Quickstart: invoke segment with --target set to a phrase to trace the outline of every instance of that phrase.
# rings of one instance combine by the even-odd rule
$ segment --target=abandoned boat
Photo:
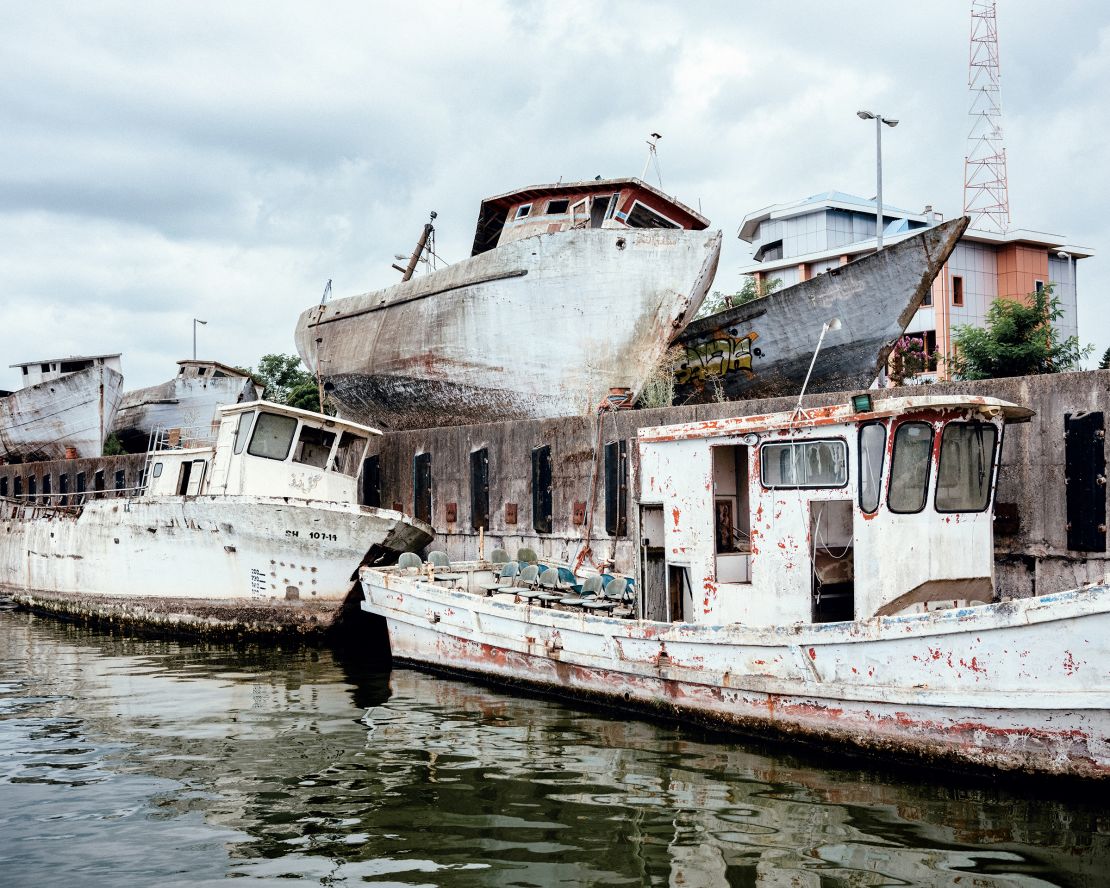
[[[401,429],[592,413],[612,389],[624,389],[633,397],[662,358],[672,337],[694,316],[714,276],[721,247],[721,231],[707,231],[708,219],[639,179],[627,178],[533,186],[487,199],[481,204],[471,258],[421,276],[410,277],[419,252],[425,248],[428,228],[400,284],[379,291],[332,301],[303,311],[296,328],[297,347],[307,366],[321,376],[325,387],[345,418]]]
[[[122,378],[119,354],[46,359],[11,365],[21,371],[22,387],[14,392],[0,392],[0,462],[20,462],[63,458],[68,452],[81,457],[99,457],[122,396]]]
[[[867,389],[884,369],[892,347],[906,329],[967,226],[967,216],[926,229],[874,253],[748,303],[693,321],[674,341],[679,350],[674,363],[676,404],[796,395],[803,385],[812,354],[812,347],[827,319],[838,318],[839,326],[827,333],[819,372],[811,378],[807,390],[812,393]]]
[[[315,632],[328,627],[338,616],[354,584],[357,566],[426,546],[434,533],[429,526],[399,513],[357,505],[358,476],[373,428],[263,401],[222,407],[216,437],[207,422],[198,431],[175,429],[159,434],[146,458],[141,485],[134,489],[44,494],[0,497],[0,589],[20,604],[38,609],[186,631]]]
[[[214,361],[178,360],[179,369],[174,378],[161,384],[124,393],[112,430],[128,452],[146,452],[155,428],[198,428],[209,422],[215,428],[219,421],[218,408],[227,405],[257,400],[263,396],[263,388],[248,374],[236,368]]]
[[[995,601],[992,502],[1004,426],[1029,419],[1032,411],[995,399],[967,396],[897,398],[875,402],[865,393],[848,403],[795,412],[641,429],[638,438],[636,536],[643,541],[640,575],[626,618],[606,596],[538,595],[518,579],[495,580],[489,562],[454,563],[447,574],[368,566],[360,571],[366,611],[384,617],[392,654],[400,660],[751,732],[779,734],[994,768],[1104,778],[1110,771],[1110,587],[1095,587],[1028,599]]]

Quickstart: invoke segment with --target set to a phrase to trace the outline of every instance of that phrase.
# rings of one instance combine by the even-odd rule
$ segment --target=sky
[[[198,357],[251,366],[266,352],[295,353],[292,333],[300,310],[317,303],[329,278],[338,297],[395,284],[394,255],[410,253],[430,211],[436,211],[437,254],[452,263],[468,256],[480,199],[531,184],[642,173],[648,134],[657,130],[663,189],[704,213],[726,236],[715,289],[735,290],[752,249],[735,237],[742,218],[753,210],[834,189],[871,197],[875,189],[874,130],[854,113],[862,107],[901,121],[883,140],[884,202],[915,211],[930,203],[948,219],[962,210],[963,159],[967,149],[969,3],[964,0],[796,2],[422,2],[43,3],[0,1],[0,343],[0,388],[19,385],[12,363],[62,355],[121,352],[128,389],[172,378],[176,360],[191,357],[193,318],[200,318]],[[1055,233],[1098,253],[1078,264],[1080,338],[1099,354],[1110,344],[1110,313],[1100,310],[1110,276],[1110,98],[1110,7],[1098,0],[998,0],[1004,124],[1013,226]]]

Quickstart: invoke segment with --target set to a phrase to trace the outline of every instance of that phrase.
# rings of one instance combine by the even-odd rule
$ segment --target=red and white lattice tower
[[[1010,223],[1006,154],[1003,142],[998,38],[995,3],[991,0],[972,0],[969,69],[970,108],[971,126],[968,139],[968,153],[965,158],[964,213],[971,217],[971,227],[983,230],[1006,231]]]

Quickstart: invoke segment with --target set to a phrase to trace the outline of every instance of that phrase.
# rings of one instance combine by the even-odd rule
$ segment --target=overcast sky
[[[248,365],[267,352],[296,352],[291,333],[300,310],[317,302],[329,277],[338,297],[396,283],[393,254],[410,252],[430,209],[437,211],[437,252],[451,262],[467,256],[480,199],[529,184],[641,173],[647,133],[658,130],[664,189],[705,213],[727,236],[715,289],[735,289],[751,248],[735,238],[740,219],[754,209],[831,189],[874,195],[874,127],[854,115],[862,107],[902,121],[884,134],[884,197],[888,203],[915,211],[930,203],[949,217],[960,212],[967,133],[969,2],[651,2],[281,3],[37,3],[0,0],[0,301],[4,327],[0,387],[19,384],[10,363],[67,354],[122,351],[128,388],[167,380],[191,350],[191,318],[201,317],[199,356]],[[1058,233],[1101,254],[1079,263],[1080,333],[1100,354],[1110,343],[1110,312],[1100,310],[1109,275],[1110,14],[1104,0],[999,0],[1004,119],[1013,226]]]

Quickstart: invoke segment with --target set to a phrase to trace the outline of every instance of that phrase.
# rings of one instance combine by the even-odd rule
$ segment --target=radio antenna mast
[[[972,0],[969,65],[969,78],[971,127],[968,138],[968,153],[965,159],[964,214],[971,217],[970,227],[1005,233],[1010,223],[1006,150],[1003,144],[998,31],[995,0]]]
[[[650,167],[654,166],[657,178],[660,188],[663,188],[660,167],[657,154],[657,145],[662,136],[656,132],[652,132],[647,142],[648,148],[648,154],[640,178],[645,181]]]

